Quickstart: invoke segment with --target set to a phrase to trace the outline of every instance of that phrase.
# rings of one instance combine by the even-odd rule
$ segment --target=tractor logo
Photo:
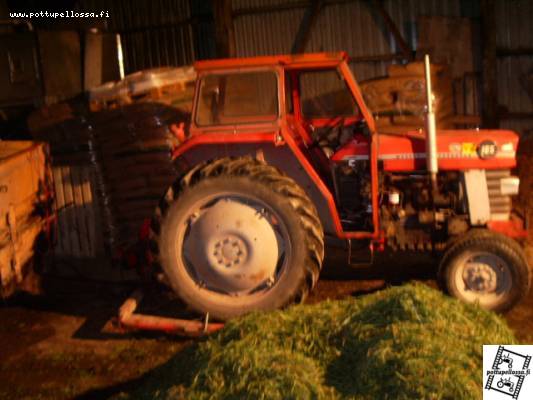
[[[529,398],[533,395],[533,379],[529,378],[530,382],[527,380],[530,374],[529,366],[531,361],[531,355],[533,352],[533,346],[483,346],[484,364],[484,368],[486,372],[486,380],[484,388],[484,399],[506,399],[508,395],[513,399],[518,399],[522,392],[524,399]],[[525,348],[526,351],[515,350]],[[494,353],[494,348],[497,348],[495,356]],[[491,365],[490,360],[493,360]]]
[[[478,156],[482,159],[488,159],[492,158],[496,156],[498,150],[497,146],[494,141],[490,140],[486,140],[482,142],[481,142],[477,148],[477,152]]]

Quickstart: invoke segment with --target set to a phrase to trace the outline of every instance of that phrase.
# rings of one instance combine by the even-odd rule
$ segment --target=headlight
[[[517,195],[519,192],[519,186],[520,180],[518,177],[512,176],[511,177],[503,178],[500,181],[500,191],[502,195]]]

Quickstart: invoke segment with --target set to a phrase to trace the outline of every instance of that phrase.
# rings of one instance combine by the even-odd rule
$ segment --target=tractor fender
[[[310,176],[289,146],[276,144],[272,138],[267,141],[245,143],[241,142],[231,143],[199,143],[193,146],[187,146],[186,151],[174,153],[175,168],[178,172],[178,182],[184,174],[195,166],[207,161],[225,157],[240,157],[251,156],[277,168],[296,182],[304,189],[314,204],[316,208],[323,227],[325,235],[337,235],[334,220],[335,216],[332,214],[330,204],[319,188],[317,183]]]

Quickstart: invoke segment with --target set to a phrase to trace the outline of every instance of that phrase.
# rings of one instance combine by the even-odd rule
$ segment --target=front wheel
[[[463,301],[470,303],[477,303],[482,307],[489,310],[500,312],[505,312],[511,308],[527,295],[530,287],[530,271],[524,254],[520,246],[510,238],[490,231],[477,230],[469,233],[464,237],[455,242],[445,253],[439,268],[439,283],[449,294]]]
[[[198,168],[181,182],[180,189],[160,213],[162,217],[159,232],[159,261],[173,289],[184,302],[197,312],[208,313],[218,319],[227,319],[255,310],[269,310],[281,308],[293,302],[303,300],[316,282],[324,254],[322,229],[315,208],[303,190],[293,181],[274,168],[251,159],[222,159]]]

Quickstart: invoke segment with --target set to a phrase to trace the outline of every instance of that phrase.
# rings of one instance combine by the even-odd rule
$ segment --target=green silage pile
[[[254,314],[229,322],[223,330],[177,355],[147,378],[139,389],[128,396],[137,399],[349,399],[464,399],[481,398],[482,382],[482,344],[516,343],[515,338],[503,320],[494,314],[449,298],[437,291],[420,284],[410,285],[395,287],[367,296],[339,301],[328,301],[315,305],[299,305],[284,311]]]

